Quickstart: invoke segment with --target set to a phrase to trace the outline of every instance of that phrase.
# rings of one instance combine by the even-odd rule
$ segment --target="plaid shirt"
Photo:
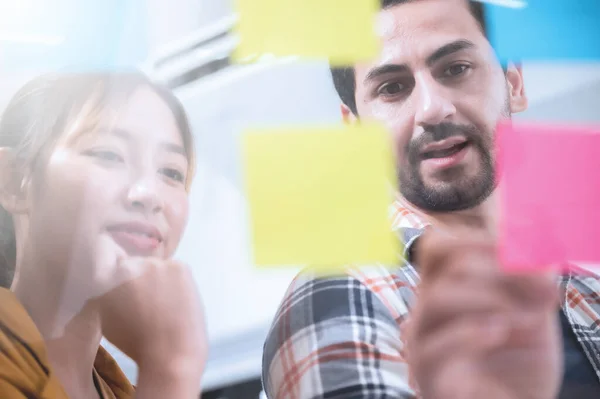
[[[292,283],[276,315],[265,344],[263,359],[263,383],[268,397],[272,399],[357,398],[419,398],[418,390],[413,383],[404,355],[405,345],[401,331],[416,297],[415,290],[420,280],[417,271],[406,259],[411,245],[426,225],[414,211],[397,202],[392,209],[393,228],[400,231],[406,245],[403,264],[395,270],[380,266],[348,268],[344,276],[332,278],[319,278],[308,270],[301,273]],[[562,307],[577,338],[596,373],[600,378],[600,281],[590,273],[580,270],[575,274],[561,276],[559,283],[563,296]]]

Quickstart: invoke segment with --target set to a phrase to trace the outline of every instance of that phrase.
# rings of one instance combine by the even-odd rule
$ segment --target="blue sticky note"
[[[141,0],[60,0],[49,4],[40,3],[40,7],[29,14],[29,20],[21,23],[0,27],[0,53],[2,57],[1,69],[5,71],[18,70],[58,70],[79,72],[93,70],[107,70],[134,67],[144,61],[148,53],[145,3]]]
[[[525,0],[526,5],[521,8],[490,4],[485,5],[486,22],[489,34],[490,41],[502,63],[524,60],[533,61],[600,61],[600,0]]]

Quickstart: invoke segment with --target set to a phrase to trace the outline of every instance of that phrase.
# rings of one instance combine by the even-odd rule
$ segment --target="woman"
[[[170,259],[180,241],[188,216],[188,194],[194,166],[194,149],[187,119],[181,105],[172,94],[135,73],[63,75],[43,77],[28,84],[14,97],[0,120],[0,268],[4,271],[5,285],[12,279],[11,291],[0,287],[0,398],[198,398],[206,353],[205,331],[199,299],[191,275],[184,266]],[[99,344],[103,335],[138,363],[139,373],[136,390],[127,380],[114,361]]]

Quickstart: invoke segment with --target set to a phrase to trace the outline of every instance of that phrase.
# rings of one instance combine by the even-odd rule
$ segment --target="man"
[[[405,258],[396,270],[376,266],[347,269],[344,276],[320,279],[307,270],[293,282],[277,314],[265,345],[262,378],[269,398],[484,398],[489,399],[600,397],[600,307],[598,279],[579,270],[562,277],[551,275],[506,275],[499,270],[495,256],[497,215],[494,140],[496,122],[528,108],[521,70],[512,65],[502,69],[486,37],[481,5],[463,0],[384,0],[375,26],[383,44],[380,56],[373,62],[333,71],[334,82],[343,102],[342,113],[348,122],[373,119],[386,125],[392,135],[398,163],[398,178],[402,197],[394,206],[394,225],[405,242]]]

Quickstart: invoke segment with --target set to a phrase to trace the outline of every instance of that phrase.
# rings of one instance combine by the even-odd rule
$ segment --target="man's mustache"
[[[407,145],[406,152],[409,156],[410,162],[417,161],[420,157],[421,149],[427,145],[453,137],[463,137],[468,141],[478,143],[482,141],[481,133],[474,125],[462,125],[446,122],[435,125],[426,126],[424,132],[416,138],[410,141]]]

